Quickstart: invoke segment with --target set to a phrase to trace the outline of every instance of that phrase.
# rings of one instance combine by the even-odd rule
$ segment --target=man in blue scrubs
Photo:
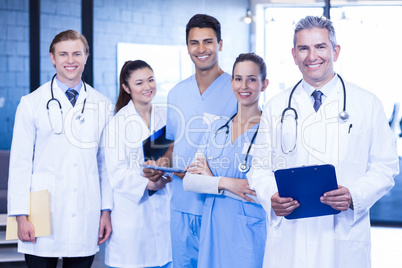
[[[237,102],[230,83],[231,75],[221,69],[218,62],[218,55],[222,48],[220,23],[213,17],[203,14],[197,14],[190,19],[186,27],[186,42],[189,55],[195,66],[196,73],[178,84],[169,92],[168,99],[167,130],[166,137],[174,142],[172,158],[173,167],[182,169],[189,166],[200,144],[205,132],[210,132],[212,122],[220,118],[229,118],[237,111]],[[183,191],[182,176],[173,176],[173,192],[171,202],[171,227],[173,262],[174,267],[196,267],[198,260],[199,238],[201,223],[202,208],[206,194]]]

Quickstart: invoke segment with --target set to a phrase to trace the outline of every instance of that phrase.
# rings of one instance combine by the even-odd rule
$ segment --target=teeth
[[[308,67],[312,67],[312,68],[320,66],[320,64],[316,64],[314,65],[307,65]]]
[[[68,70],[73,70],[77,67],[64,67]]]
[[[202,59],[208,58],[208,55],[204,55],[206,56],[200,56],[197,58]]]
[[[248,96],[252,93],[245,92],[239,93],[241,96]]]

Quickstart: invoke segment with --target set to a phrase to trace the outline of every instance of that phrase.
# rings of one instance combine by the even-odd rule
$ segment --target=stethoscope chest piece
[[[85,119],[83,115],[82,114],[78,114],[80,115],[77,115],[76,120],[79,124],[83,124],[85,121]]]
[[[240,163],[238,167],[239,171],[243,173],[244,173],[248,172],[250,168],[247,164],[243,162],[244,163]]]
[[[349,117],[349,115],[346,111],[342,111],[338,116],[338,119],[340,123],[344,123],[348,121]]]

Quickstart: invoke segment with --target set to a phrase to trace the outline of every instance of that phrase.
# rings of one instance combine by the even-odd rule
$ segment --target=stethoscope
[[[281,148],[283,153],[287,154],[292,152],[296,148],[297,132],[297,122],[298,116],[297,111],[293,108],[291,107],[291,103],[292,97],[294,92],[298,86],[303,80],[302,78],[293,88],[290,94],[288,103],[288,107],[283,110],[281,117],[281,135],[283,135],[283,130],[282,132],[284,117],[285,119],[286,112],[291,111],[294,113],[294,117],[296,124],[296,131],[295,140],[296,138],[294,145],[290,150],[286,151],[284,149],[283,143],[283,139],[281,139]],[[342,112],[340,112],[338,116],[338,120],[342,123],[343,123],[347,122],[349,118],[349,114],[346,110],[346,90],[345,85],[343,80],[339,74],[337,74],[342,84],[344,96],[343,108]]]
[[[62,123],[63,121],[63,113],[62,106],[60,102],[57,98],[54,97],[53,86],[54,80],[57,75],[57,72],[52,78],[50,88],[51,93],[51,97],[48,101],[46,106],[48,113],[49,120],[52,128],[55,134],[61,134],[63,130],[61,126],[60,130],[56,130],[53,124],[51,119],[49,107],[51,103],[52,102],[56,102],[58,105],[61,117]],[[84,100],[82,109],[80,114],[76,116],[75,120],[80,124],[83,124],[85,121],[84,113],[86,102],[86,97]],[[87,92],[86,86],[84,80],[81,78],[84,88],[85,92]]]
[[[238,170],[243,173],[244,173],[248,172],[250,168],[248,164],[247,165],[247,160],[252,146],[256,137],[258,131],[258,127],[252,138],[249,146],[244,159],[243,162],[238,165]],[[237,113],[236,113],[223,125],[216,130],[213,137],[208,144],[206,151],[207,151],[210,146],[215,139],[219,131],[224,130],[222,129],[226,128],[225,133],[225,144],[227,140],[229,132],[229,122],[233,120]],[[211,156],[207,157],[207,160],[211,160],[219,158],[222,154],[224,149],[222,145],[222,148],[220,153],[217,157]]]

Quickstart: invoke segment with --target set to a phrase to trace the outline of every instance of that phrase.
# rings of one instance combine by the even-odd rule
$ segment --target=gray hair
[[[329,39],[334,49],[337,44],[336,39],[335,30],[331,21],[328,19],[324,17],[312,16],[307,16],[299,21],[296,25],[294,32],[294,36],[293,41],[294,46],[295,48],[297,39],[296,34],[300,31],[306,29],[319,28],[328,30],[329,38]]]

